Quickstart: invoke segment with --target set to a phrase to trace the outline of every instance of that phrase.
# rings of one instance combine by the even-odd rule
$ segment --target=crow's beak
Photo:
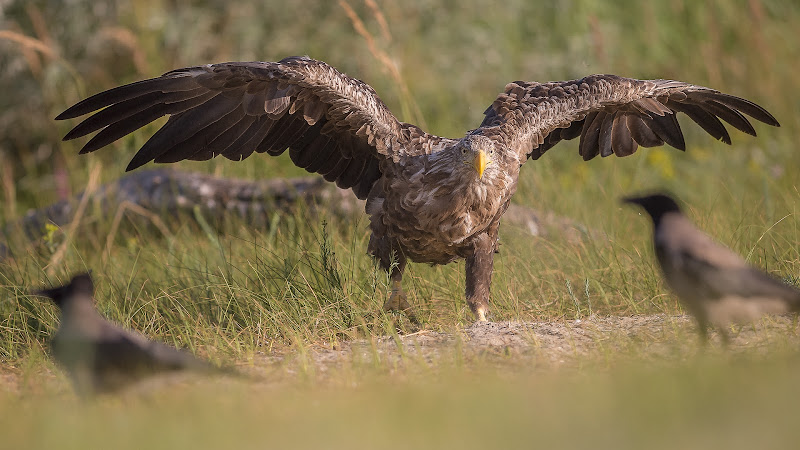
[[[629,196],[631,197],[624,197],[620,198],[620,202],[624,204],[633,204],[640,205],[641,203],[641,198],[639,197]]]

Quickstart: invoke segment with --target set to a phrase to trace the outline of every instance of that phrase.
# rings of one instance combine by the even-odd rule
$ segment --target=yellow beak
[[[481,178],[488,163],[486,152],[482,150],[479,150],[474,159],[472,163],[473,166],[476,170],[479,176],[479,180]]]

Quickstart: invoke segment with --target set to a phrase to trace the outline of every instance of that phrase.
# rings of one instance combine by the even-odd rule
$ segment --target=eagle
[[[747,116],[775,127],[780,124],[768,111],[753,102],[708,88],[674,80],[641,80],[611,75],[593,75],[577,80],[540,83],[512,81],[485,111],[481,125],[457,140],[429,134],[416,125],[399,121],[369,85],[315,59],[295,56],[276,62],[229,62],[177,69],[153,78],[113,88],[84,99],[56,117],[57,121],[91,114],[65,135],[64,141],[99,131],[82,147],[80,154],[93,152],[163,116],[170,117],[135,154],[126,169],[130,171],[150,162],[172,163],[184,160],[207,160],[219,155],[239,162],[255,152],[278,156],[288,149],[292,163],[366,199],[371,234],[367,249],[391,279],[391,292],[383,306],[386,311],[401,311],[416,320],[401,283],[407,261],[441,265],[465,258],[467,303],[479,322],[487,320],[494,255],[498,248],[498,227],[516,189],[521,167],[527,160],[535,160],[561,141],[580,137],[579,153],[583,160],[614,155],[622,157],[635,153],[638,148],[668,145],[685,151],[685,142],[676,114],[684,113],[717,140],[732,143],[723,121],[748,134],[757,135]]]

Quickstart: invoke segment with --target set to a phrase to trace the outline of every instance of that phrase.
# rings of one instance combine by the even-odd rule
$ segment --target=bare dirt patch
[[[442,364],[468,364],[477,361],[500,367],[526,366],[526,369],[544,370],[613,364],[624,360],[666,362],[691,358],[700,352],[737,354],[742,353],[761,353],[776,349],[795,348],[800,344],[797,323],[792,317],[768,317],[757,323],[732,329],[732,342],[726,347],[716,333],[712,333],[710,342],[704,346],[700,343],[693,320],[690,316],[643,315],[627,317],[608,316],[555,322],[497,322],[479,323],[449,332],[424,330],[404,335],[389,336],[340,343],[332,347],[312,346],[311,351],[302,358],[302,364],[311,364],[318,375],[351,365],[379,361],[382,365],[402,369],[412,363],[424,362],[433,367]],[[283,359],[292,373],[297,367],[297,361],[290,362],[297,355],[285,354]]]
[[[252,375],[255,383],[284,384],[301,375],[319,382],[340,383],[348,378],[340,373],[350,370],[359,375],[364,367],[375,367],[379,372],[402,376],[423,370],[428,371],[457,367],[468,372],[474,368],[512,372],[521,370],[543,372],[565,369],[579,372],[584,367],[607,367],[624,362],[669,363],[690,359],[701,353],[729,355],[767,353],[771,351],[800,348],[797,319],[792,317],[767,317],[754,324],[732,329],[732,341],[726,348],[716,333],[712,333],[710,342],[705,346],[700,344],[693,319],[687,315],[671,316],[658,314],[625,317],[609,316],[551,322],[497,322],[479,323],[449,331],[422,330],[412,333],[341,342],[328,346],[315,344],[301,350],[285,349],[259,355],[249,362],[240,361],[237,365],[243,373]],[[30,391],[70,392],[66,377],[49,369],[30,380],[21,368],[6,366],[0,370],[0,384],[5,392],[17,395]]]

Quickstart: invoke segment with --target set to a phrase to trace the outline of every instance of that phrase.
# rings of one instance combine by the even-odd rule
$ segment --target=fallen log
[[[281,178],[255,181],[218,177],[206,174],[168,169],[152,169],[138,171],[85,193],[80,193],[72,199],[58,202],[50,206],[29,211],[22,218],[3,226],[4,238],[0,243],[0,259],[14,254],[6,243],[11,235],[23,235],[28,241],[37,241],[47,234],[47,224],[61,228],[75,221],[77,205],[86,201],[108,217],[114,217],[114,227],[126,213],[148,217],[152,223],[163,230],[169,222],[178,217],[195,218],[201,217],[213,224],[220,224],[232,217],[257,227],[267,227],[275,213],[287,212],[301,203],[306,205],[311,213],[324,212],[344,217],[364,212],[364,201],[357,199],[350,190],[340,190],[320,177]],[[569,239],[578,239],[587,232],[581,225],[550,213],[541,213],[526,207],[512,204],[504,217],[504,223],[516,225],[531,235],[544,236],[551,230],[566,233]]]

